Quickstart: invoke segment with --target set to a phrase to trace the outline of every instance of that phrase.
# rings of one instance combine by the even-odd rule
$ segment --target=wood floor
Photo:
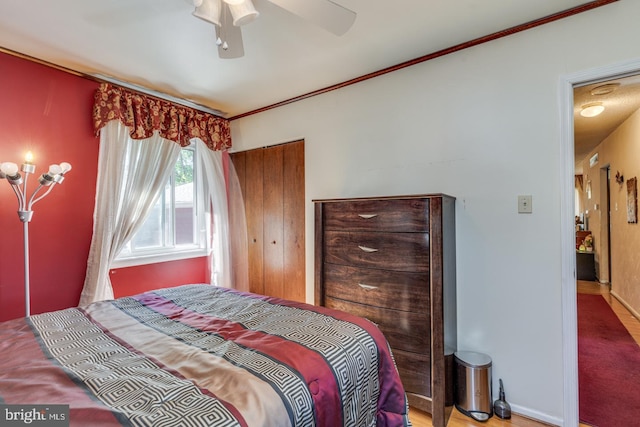
[[[462,414],[454,408],[448,423],[446,427],[535,427],[547,427],[550,425],[540,422],[531,420],[531,419],[513,414],[511,419],[505,420],[501,419],[496,416],[491,417],[487,422],[478,422]],[[432,423],[430,414],[426,413],[410,408],[409,415],[413,427],[431,427]]]
[[[610,305],[623,324],[638,343],[640,346],[640,321],[636,318],[614,297],[610,294],[608,286],[600,284],[596,282],[578,281],[577,284],[578,293],[601,294]],[[547,424],[514,414],[510,420],[503,420],[495,416],[491,417],[486,423],[477,422],[459,412],[454,408],[448,423],[446,427],[547,427]],[[410,419],[414,427],[432,427],[431,416],[427,413],[422,412],[411,408],[409,413]],[[590,427],[584,424],[580,424],[580,427]]]

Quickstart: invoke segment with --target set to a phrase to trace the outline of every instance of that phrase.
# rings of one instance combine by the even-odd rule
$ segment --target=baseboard
[[[611,290],[610,293],[613,296],[631,313],[634,317],[640,321],[640,313],[633,308],[627,303],[623,300],[621,296],[618,295],[615,291]]]
[[[533,420],[554,426],[563,427],[565,421],[561,418],[557,417],[521,406],[512,404],[510,403],[511,408],[513,413],[523,417],[529,418]]]

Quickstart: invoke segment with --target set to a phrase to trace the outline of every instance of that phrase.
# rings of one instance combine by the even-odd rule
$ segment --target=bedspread
[[[130,297],[94,303],[85,308],[73,308],[0,323],[0,404],[69,404],[71,425],[84,426],[130,425],[135,426],[327,426],[409,426],[406,398],[386,340],[372,322],[339,311],[207,285],[197,284],[153,291]]]

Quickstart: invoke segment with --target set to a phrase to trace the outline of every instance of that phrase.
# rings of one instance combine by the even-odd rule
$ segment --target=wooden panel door
[[[285,298],[302,302],[306,301],[305,280],[305,195],[304,140],[284,145],[283,173],[285,186],[283,203],[284,215],[284,247],[283,294]]]
[[[230,159],[238,180],[239,189],[241,192],[241,194],[231,193],[229,197],[242,197],[242,194],[245,193],[246,179],[246,152],[241,152],[230,154]],[[236,187],[232,186],[228,186],[230,191],[234,191]]]
[[[284,148],[283,144],[262,150],[264,154],[263,183],[264,210],[263,214],[264,238],[264,291],[265,295],[284,297],[284,198],[283,152]]]
[[[243,195],[247,222],[249,291],[256,293],[304,302],[306,298],[305,285],[305,207],[304,140],[275,146],[231,154],[231,158],[235,165]]]
[[[252,150],[246,152],[245,177],[246,180],[244,197],[245,205],[245,212],[247,221],[248,257],[249,261],[248,264],[249,290],[254,293],[265,294],[263,271],[263,247],[264,243],[263,228],[263,217],[264,213],[263,198],[263,150]]]

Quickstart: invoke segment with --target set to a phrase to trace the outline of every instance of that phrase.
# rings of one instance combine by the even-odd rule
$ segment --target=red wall
[[[48,169],[49,164],[68,161],[73,167],[62,184],[55,187],[49,195],[33,206],[33,218],[29,225],[30,254],[31,312],[36,313],[77,305],[84,277],[92,230],[92,220],[97,170],[98,140],[92,131],[91,114],[94,92],[99,84],[58,70],[5,54],[0,54],[0,160],[21,164],[27,151],[32,151],[37,170],[29,179],[28,195],[36,188],[38,176]],[[0,181],[0,233],[2,240],[0,247],[0,320],[24,316],[23,245],[23,226],[17,215],[18,204],[15,196],[5,179]]]
[[[204,283],[208,282],[207,275],[207,257],[197,258],[132,267],[115,269],[111,270],[110,278],[113,288],[115,297],[132,295],[152,289],[168,287],[191,283]]]
[[[70,162],[73,167],[62,184],[55,187],[49,195],[34,205],[33,218],[29,225],[30,255],[31,314],[76,306],[83,286],[87,259],[92,233],[99,140],[93,133],[91,118],[94,93],[98,86],[97,82],[0,52],[0,162],[9,161],[20,164],[28,150],[32,151],[37,170],[29,179],[28,195],[36,188],[38,176],[47,170],[50,163]],[[0,182],[0,321],[24,316],[23,243],[23,226],[17,215],[17,200],[8,183],[3,178]],[[202,282],[206,276],[206,258],[122,269],[112,275],[118,296],[136,293],[140,291],[183,283]]]

